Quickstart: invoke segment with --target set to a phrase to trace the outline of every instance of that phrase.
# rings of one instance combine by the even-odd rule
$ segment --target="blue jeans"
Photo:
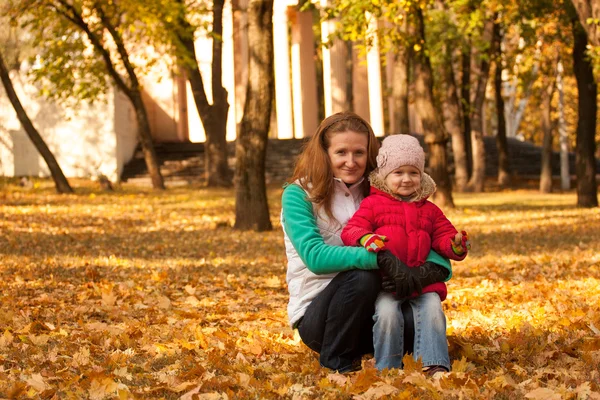
[[[374,354],[377,369],[403,367],[402,359],[404,354],[404,320],[401,308],[402,302],[409,302],[413,312],[415,333],[413,359],[421,358],[424,367],[436,365],[441,365],[450,370],[450,364],[446,332],[446,320],[438,294],[434,292],[425,293],[418,297],[399,301],[392,293],[380,292],[375,304],[376,311],[373,317],[375,323],[373,328]]]
[[[312,301],[297,326],[301,338],[308,347],[320,354],[320,365],[341,372],[351,371],[353,361],[360,360],[361,356],[373,351],[373,321],[374,305],[381,286],[379,271],[366,271],[357,269],[338,273],[331,281]]]

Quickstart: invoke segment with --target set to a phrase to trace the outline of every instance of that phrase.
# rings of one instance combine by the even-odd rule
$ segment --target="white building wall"
[[[132,158],[138,143],[137,134],[137,123],[134,109],[129,100],[122,92],[116,91],[113,104],[114,108],[114,131],[116,135],[116,174],[119,178],[126,163]]]
[[[18,96],[29,117],[52,152],[66,177],[92,177],[99,173],[103,174],[113,181],[118,180],[123,164],[132,156],[136,132],[129,115],[121,116],[117,122],[115,116],[121,112],[127,113],[127,107],[121,103],[117,104],[112,92],[108,93],[105,99],[92,104],[83,103],[73,107],[64,107],[39,97],[38,89],[25,81],[25,75],[12,73],[11,77]],[[0,174],[7,176],[49,176],[49,171],[45,163],[25,133],[3,88],[0,91]],[[119,144],[115,132],[119,128]]]

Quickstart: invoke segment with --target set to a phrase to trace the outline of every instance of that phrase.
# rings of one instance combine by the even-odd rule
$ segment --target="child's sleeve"
[[[282,197],[282,218],[283,228],[299,256],[308,269],[315,274],[325,274],[355,269],[369,270],[378,268],[376,255],[361,247],[348,247],[328,245],[324,241],[316,222],[312,204],[307,198],[306,192],[298,185],[292,184],[285,188]]]
[[[456,255],[452,249],[452,241],[457,233],[457,230],[438,207],[431,203],[434,208],[435,216],[433,223],[432,248],[442,256],[458,261],[463,260],[467,255],[467,251],[461,255]]]
[[[371,202],[369,197],[368,197],[362,201],[359,208],[351,218],[343,229],[341,235],[341,239],[346,246],[358,246],[361,238],[366,235],[372,233],[374,229],[373,224],[374,216]]]

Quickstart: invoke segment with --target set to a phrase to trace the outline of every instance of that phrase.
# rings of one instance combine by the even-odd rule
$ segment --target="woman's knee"
[[[381,279],[379,273],[376,271],[372,271],[360,270],[356,269],[356,270],[346,272],[351,275],[351,279],[353,287],[359,295],[364,296],[376,296],[379,292],[381,288]]]

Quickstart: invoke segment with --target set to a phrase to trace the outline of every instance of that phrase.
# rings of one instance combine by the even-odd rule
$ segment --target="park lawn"
[[[370,357],[364,359],[362,371],[348,375],[334,374],[320,367],[316,356],[299,341],[287,324],[286,263],[279,217],[281,188],[271,187],[269,194],[273,231],[262,233],[233,231],[234,190],[210,190],[199,188],[172,188],[162,194],[126,185],[112,193],[100,192],[91,184],[82,184],[74,195],[55,195],[47,182],[29,190],[5,182],[0,189],[0,398],[163,398],[236,399],[288,398],[293,399],[461,398],[478,399],[600,399],[600,210],[575,208],[575,193],[543,195],[527,190],[474,194],[454,194],[458,209],[445,211],[457,228],[468,230],[473,248],[466,260],[455,264],[445,306],[453,372],[437,379],[425,378],[416,363],[408,363],[406,369],[377,372]]]

